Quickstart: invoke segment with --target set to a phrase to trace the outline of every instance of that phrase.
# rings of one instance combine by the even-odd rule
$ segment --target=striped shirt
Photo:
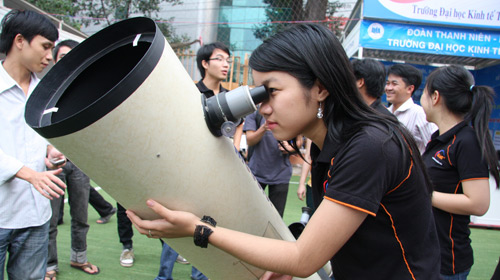
[[[410,98],[404,103],[395,111],[393,105],[390,106],[389,109],[397,118],[410,132],[413,136],[416,141],[418,147],[421,154],[423,154],[425,150],[426,144],[430,141],[432,133],[433,133],[437,130],[437,126],[433,123],[428,122],[424,111],[422,107],[414,103],[412,98]]]

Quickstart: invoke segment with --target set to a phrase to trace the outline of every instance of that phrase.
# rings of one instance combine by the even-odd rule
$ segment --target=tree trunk
[[[300,21],[304,20],[304,12],[302,6],[302,0],[293,0],[291,5],[292,11],[291,20],[294,21]]]
[[[328,0],[308,0],[306,4],[304,16],[304,20],[324,20],[326,16],[326,12],[327,8]]]

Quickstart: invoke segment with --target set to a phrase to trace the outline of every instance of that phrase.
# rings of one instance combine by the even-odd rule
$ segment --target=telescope
[[[256,109],[255,103],[267,99],[266,88],[249,89],[245,87],[200,101],[200,92],[155,23],[151,19],[140,17],[122,21],[105,28],[79,44],[63,58],[44,76],[27,101],[25,115],[26,123],[59,150],[120,204],[144,219],[156,219],[161,218],[146,206],[147,199],[153,199],[170,209],[191,212],[198,216],[208,215],[216,219],[220,226],[259,236],[293,241],[293,236],[229,139],[220,135],[231,135],[230,125]],[[192,238],[178,238],[164,240],[211,279],[257,280],[263,274],[263,270],[248,264],[212,246],[205,249],[194,246]],[[321,279],[315,273],[307,279]]]

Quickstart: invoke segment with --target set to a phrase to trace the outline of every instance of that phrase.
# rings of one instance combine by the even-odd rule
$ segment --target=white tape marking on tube
[[[137,34],[133,42],[133,45],[134,47],[137,46],[139,40],[141,36],[141,34]]]
[[[43,115],[54,112],[57,112],[58,111],[58,107],[51,107],[53,108],[46,109],[43,113]]]

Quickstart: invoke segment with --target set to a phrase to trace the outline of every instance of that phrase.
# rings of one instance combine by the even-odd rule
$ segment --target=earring
[[[320,102],[319,105],[317,115],[316,115],[318,119],[324,118],[323,117],[323,110],[321,106],[322,104],[322,102]]]

